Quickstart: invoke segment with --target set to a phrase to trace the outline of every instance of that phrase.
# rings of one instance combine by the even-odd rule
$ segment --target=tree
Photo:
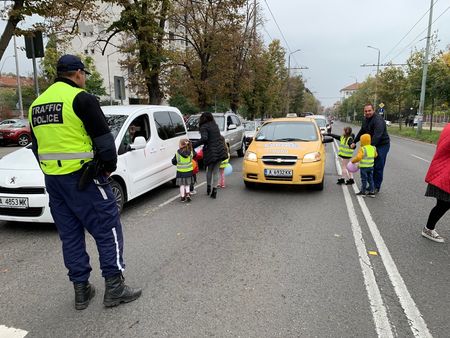
[[[96,1],[80,0],[67,0],[63,1],[57,0],[16,0],[14,1],[5,1],[4,6],[0,11],[0,13],[7,23],[3,32],[0,38],[0,61],[13,35],[17,35],[30,34],[30,31],[39,30],[46,32],[58,32],[70,35],[76,33],[79,20],[94,21],[100,17],[101,13],[98,9],[98,5]],[[27,32],[18,28],[19,23],[33,15],[40,16],[45,19],[42,23],[35,24]],[[71,26],[66,24],[70,22]]]
[[[401,122],[402,118],[401,114],[402,108],[402,102],[404,101],[406,90],[406,84],[405,75],[402,69],[393,66],[389,66],[382,71],[379,76],[378,81],[378,94],[381,101],[385,104],[386,108],[386,114],[385,118],[388,119],[388,112],[390,111],[396,114],[390,118],[393,118],[395,115],[398,119],[401,128]]]

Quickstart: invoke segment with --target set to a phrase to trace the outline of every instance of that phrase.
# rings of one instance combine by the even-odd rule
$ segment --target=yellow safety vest
[[[58,81],[52,85],[30,105],[28,120],[38,143],[38,154],[40,166],[43,172],[48,175],[65,175],[76,171],[82,168],[83,164],[92,160],[94,156],[92,140],[87,133],[83,123],[73,110],[73,102],[75,98],[83,89],[72,86],[64,82]]]
[[[374,166],[374,162],[376,149],[374,146],[371,145],[367,145],[362,147],[363,151],[363,157],[360,163],[359,167],[362,168],[370,168]]]
[[[347,137],[341,136],[340,141],[339,151],[338,154],[339,156],[343,156],[349,158],[351,158],[353,155],[353,149],[348,146],[348,141],[349,137]]]
[[[193,157],[193,153],[191,151],[191,153],[188,157],[184,157],[177,152],[176,154],[177,166],[177,171],[180,172],[189,172],[193,171],[193,165],[192,161]]]
[[[221,163],[220,168],[222,169],[226,167],[228,165],[230,157],[230,153],[229,152],[227,153],[228,155],[227,159],[223,160]]]

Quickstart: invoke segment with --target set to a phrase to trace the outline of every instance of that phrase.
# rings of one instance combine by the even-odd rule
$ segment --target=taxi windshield
[[[282,121],[278,122],[270,122],[263,125],[256,136],[256,141],[260,141],[264,142],[271,141],[289,142],[296,141],[318,141],[318,136],[317,131],[315,125],[311,122],[301,122]]]

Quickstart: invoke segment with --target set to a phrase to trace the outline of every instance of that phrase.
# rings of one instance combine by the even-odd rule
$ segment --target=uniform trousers
[[[50,210],[56,225],[62,244],[63,255],[69,278],[72,282],[79,283],[87,282],[92,269],[89,262],[89,256],[86,250],[85,229],[94,237],[99,255],[100,265],[103,277],[111,277],[123,272],[125,265],[123,259],[123,239],[122,228],[116,200],[109,185],[97,185],[93,180],[87,184],[85,189],[80,191],[77,186],[82,172],[77,172],[64,175],[45,175],[45,182],[49,197]],[[100,177],[97,182],[106,183],[106,178]]]

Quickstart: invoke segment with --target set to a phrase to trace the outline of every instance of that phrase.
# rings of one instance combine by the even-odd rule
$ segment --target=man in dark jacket
[[[376,113],[372,104],[366,104],[364,107],[364,119],[360,130],[356,136],[351,148],[355,148],[356,144],[360,140],[360,136],[364,134],[371,134],[371,145],[375,146],[378,155],[375,159],[374,168],[374,183],[375,191],[377,194],[380,190],[383,179],[384,168],[386,160],[390,147],[390,139],[387,130],[385,121],[382,116]]]

